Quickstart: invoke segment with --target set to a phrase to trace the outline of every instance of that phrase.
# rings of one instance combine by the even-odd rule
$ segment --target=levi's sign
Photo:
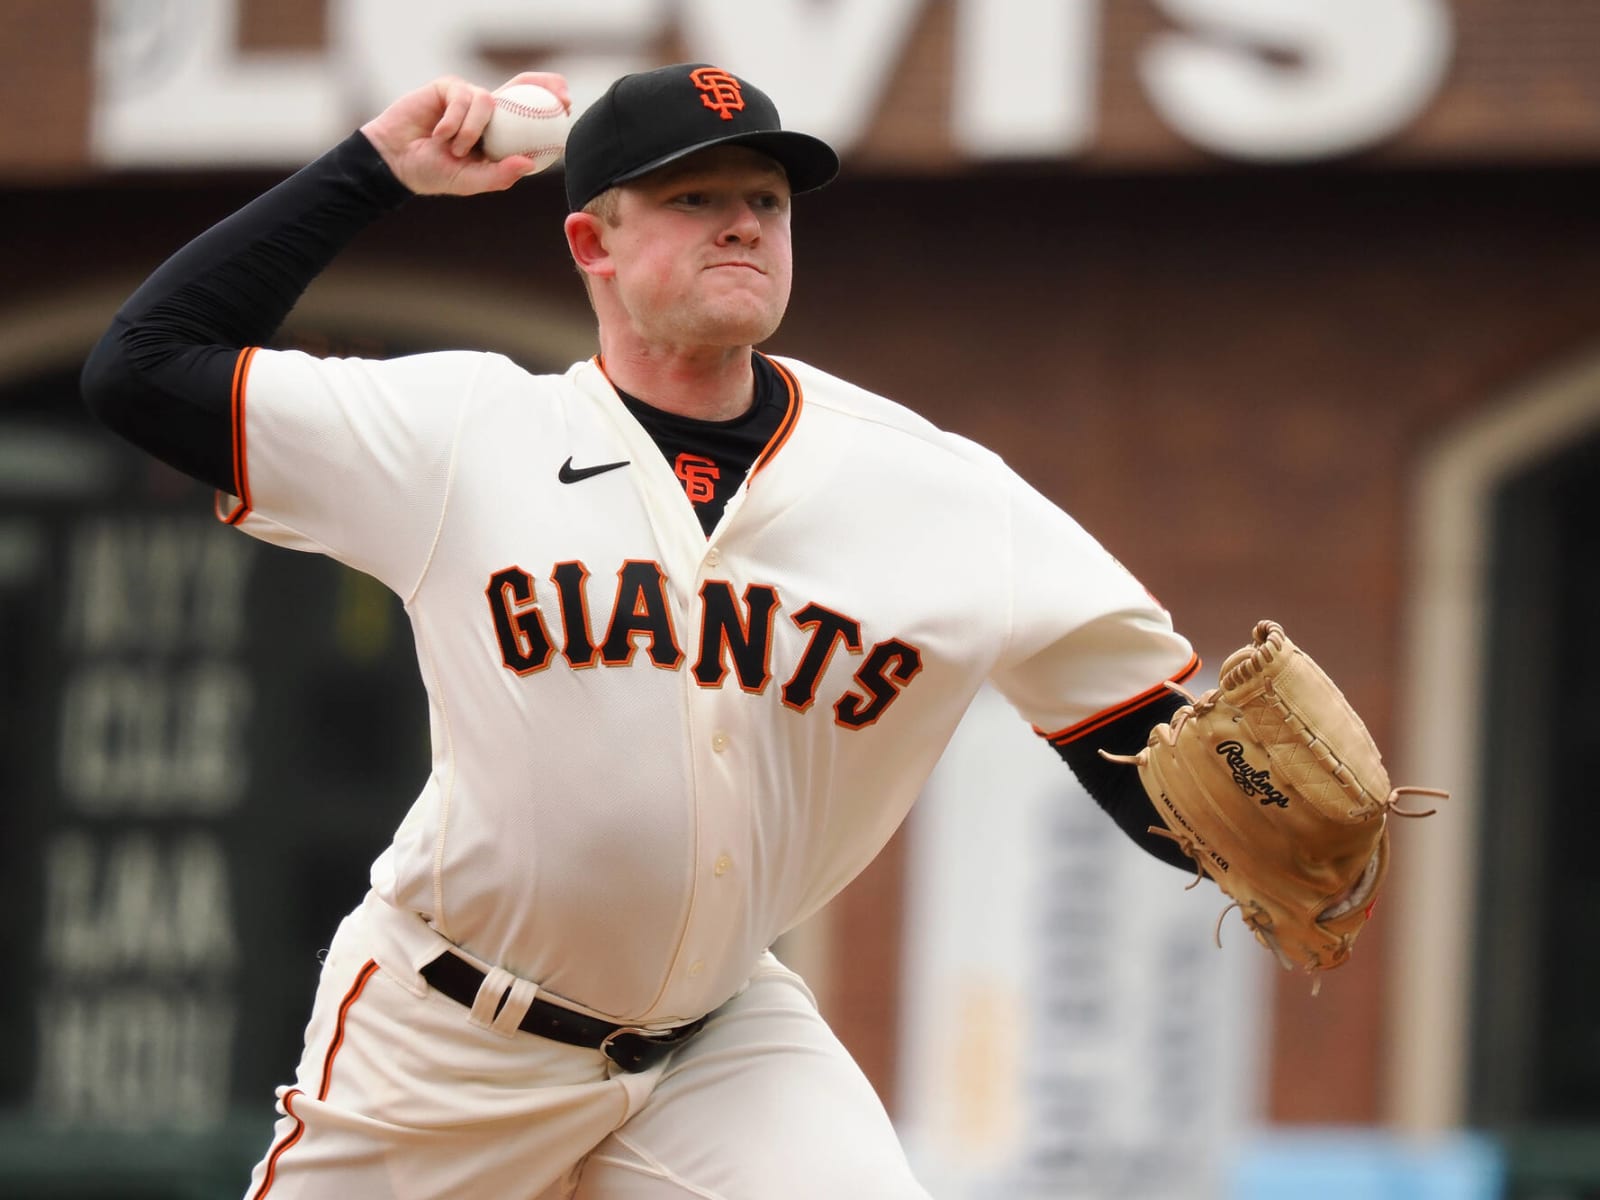
[[[1100,98],[1106,22],[1117,0],[590,0],[326,0],[326,44],[305,50],[243,48],[239,32],[241,0],[216,0],[202,4],[101,5],[91,137],[95,158],[111,166],[304,162],[396,97],[443,73],[495,86],[505,78],[507,59],[566,74],[578,109],[592,101],[619,74],[656,65],[664,42],[751,79],[775,98],[788,126],[823,136],[848,156],[869,132],[917,33],[936,19],[952,31],[938,64],[948,102],[933,119],[947,123],[939,141],[967,161],[1067,159],[1107,144]],[[1453,32],[1448,0],[1144,0],[1150,28],[1134,48],[1137,83],[1156,119],[1187,142],[1223,157],[1261,161],[1309,160],[1348,153],[1384,141],[1405,129],[1439,90],[1448,63]]]

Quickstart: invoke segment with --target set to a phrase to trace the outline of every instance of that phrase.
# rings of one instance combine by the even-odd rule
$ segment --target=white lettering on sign
[[[329,0],[330,33],[339,76],[360,85],[358,123],[393,99],[445,73],[492,85],[499,83],[504,70],[489,61],[488,53],[538,49],[537,67],[566,75],[576,110],[592,102],[618,75],[655,65],[650,53],[668,30],[675,5],[666,0],[525,0],[513,4],[494,0]]]
[[[74,529],[70,549],[67,615],[62,624],[63,639],[88,658],[116,654],[144,657],[184,650],[224,652],[235,649],[241,640],[248,575],[254,561],[250,547],[237,538],[219,537],[214,521],[181,515],[177,517],[102,518],[88,521]]]
[[[53,836],[45,857],[45,933],[41,951],[50,969],[77,978],[136,971],[147,975],[205,970],[213,975],[235,964],[237,952],[231,909],[228,863],[220,843],[208,833],[188,833],[173,840],[136,832],[99,839],[84,831],[66,831]]]
[[[923,0],[766,0],[685,0],[680,9],[684,40],[694,53],[753,81],[775,100],[786,126],[815,134],[843,149],[855,143],[867,130],[923,7]]]
[[[58,707],[57,788],[64,820],[44,841],[34,1097],[37,1110],[55,1125],[140,1130],[156,1128],[207,1129],[224,1121],[230,1100],[238,955],[228,858],[215,820],[244,800],[249,774],[247,723],[254,704],[254,681],[243,660],[253,548],[202,516],[147,513],[87,516],[68,531],[59,640],[65,672]]]
[[[50,1123],[123,1129],[172,1128],[207,1129],[220,1123],[227,1113],[235,1007],[227,997],[134,984],[91,993],[69,982],[37,993],[39,1068],[35,1082],[35,1107]]]
[[[871,127],[918,22],[931,10],[927,0],[530,0],[327,0],[329,46],[322,52],[246,51],[238,44],[238,0],[172,0],[163,6],[101,0],[92,141],[98,161],[122,165],[305,161],[402,94],[444,73],[496,84],[504,73],[492,56],[525,55],[529,64],[567,74],[576,108],[587,107],[616,75],[655,64],[664,42],[753,79],[774,96],[789,126],[822,135],[847,154]],[[1342,154],[1395,134],[1413,119],[1441,84],[1452,38],[1448,0],[1156,0],[1181,28],[1154,35],[1139,51],[1140,76],[1156,111],[1182,136],[1218,154],[1249,159],[1307,159]],[[1072,156],[1093,146],[1098,126],[1099,30],[1106,0],[953,0],[955,37],[949,62],[951,142],[975,159]]]
[[[97,160],[114,164],[259,162],[303,157],[308,146],[326,147],[348,132],[336,76],[321,53],[284,51],[241,53],[238,47],[238,0],[172,0],[160,5],[136,0],[100,0],[95,61],[98,81],[90,138]]]
[[[187,665],[161,664],[90,663],[73,675],[64,689],[60,719],[59,774],[63,789],[80,811],[101,817],[115,813],[128,815],[217,814],[232,808],[241,796],[249,773],[244,741],[255,692],[247,672],[228,661],[208,660]]]
[[[1086,148],[1094,138],[1101,0],[1060,0],[1043,5],[1034,0],[964,0],[956,8],[956,40],[950,115],[953,140],[960,149],[975,158],[1047,158],[1071,155]]]
[[[80,811],[97,816],[219,813],[232,807],[242,794],[247,772],[244,742],[254,698],[253,681],[230,657],[243,642],[252,548],[201,517],[101,517],[81,523],[71,535],[62,641],[82,662],[63,685],[59,729],[59,775],[64,793]]]
[[[1436,91],[1447,67],[1451,37],[1450,12],[1443,0],[1156,0],[1186,31],[1162,34],[1146,47],[1140,60],[1141,76],[1153,104],[1176,131],[1201,147],[1232,157],[1264,160],[1313,159],[1351,152],[1393,135],[1413,119]]]

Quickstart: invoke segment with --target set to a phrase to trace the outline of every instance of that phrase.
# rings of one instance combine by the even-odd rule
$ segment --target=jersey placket
[[[750,878],[734,847],[750,846],[748,727],[742,717],[738,681],[723,680],[733,691],[698,684],[692,668],[699,655],[701,590],[709,580],[734,580],[722,543],[741,504],[731,502],[709,542],[674,472],[649,435],[628,412],[600,370],[591,363],[582,368],[580,382],[616,430],[632,460],[631,478],[642,495],[665,575],[676,628],[683,632],[685,661],[679,670],[684,726],[690,749],[691,772],[689,803],[693,806],[694,853],[683,929],[654,1011],[677,1017],[697,1016],[718,999],[712,977],[727,969],[727,951],[740,943],[738,920],[749,908],[743,897]],[[737,984],[723,979],[723,988]]]
[[[664,999],[669,1010],[676,1011],[693,996],[703,995],[708,973],[725,966],[728,951],[742,944],[740,922],[749,912],[750,863],[746,861],[751,843],[750,758],[755,741],[747,717],[748,701],[731,675],[720,686],[707,687],[697,681],[692,667],[701,650],[697,644],[682,675],[687,732],[690,739],[695,826],[694,874],[686,924]],[[707,546],[696,574],[696,596],[708,581],[733,581],[722,551],[715,543]]]

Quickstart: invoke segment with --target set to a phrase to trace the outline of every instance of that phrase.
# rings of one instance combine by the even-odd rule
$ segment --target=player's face
[[[634,333],[648,343],[679,346],[744,346],[762,342],[777,329],[788,302],[792,277],[789,186],[783,170],[770,159],[744,147],[718,147],[699,153],[621,188],[615,226],[604,237],[615,271],[616,294]]]

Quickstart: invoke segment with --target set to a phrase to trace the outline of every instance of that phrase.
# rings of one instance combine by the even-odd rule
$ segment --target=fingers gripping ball
[[[559,159],[563,151],[570,120],[565,107],[553,93],[536,84],[510,84],[494,93],[495,107],[481,139],[481,148],[486,157],[497,161],[511,155],[526,155],[535,161],[531,173],[544,170]]]
[[[1382,885],[1389,858],[1388,815],[1421,816],[1394,806],[1404,793],[1447,794],[1433,789],[1393,787],[1373,739],[1338,687],[1273,621],[1261,621],[1254,629],[1252,642],[1224,661],[1218,687],[1179,709],[1171,721],[1152,730],[1147,746],[1131,759],[1166,827],[1166,831],[1237,905],[1244,921],[1286,968],[1318,973],[1345,962]]]

